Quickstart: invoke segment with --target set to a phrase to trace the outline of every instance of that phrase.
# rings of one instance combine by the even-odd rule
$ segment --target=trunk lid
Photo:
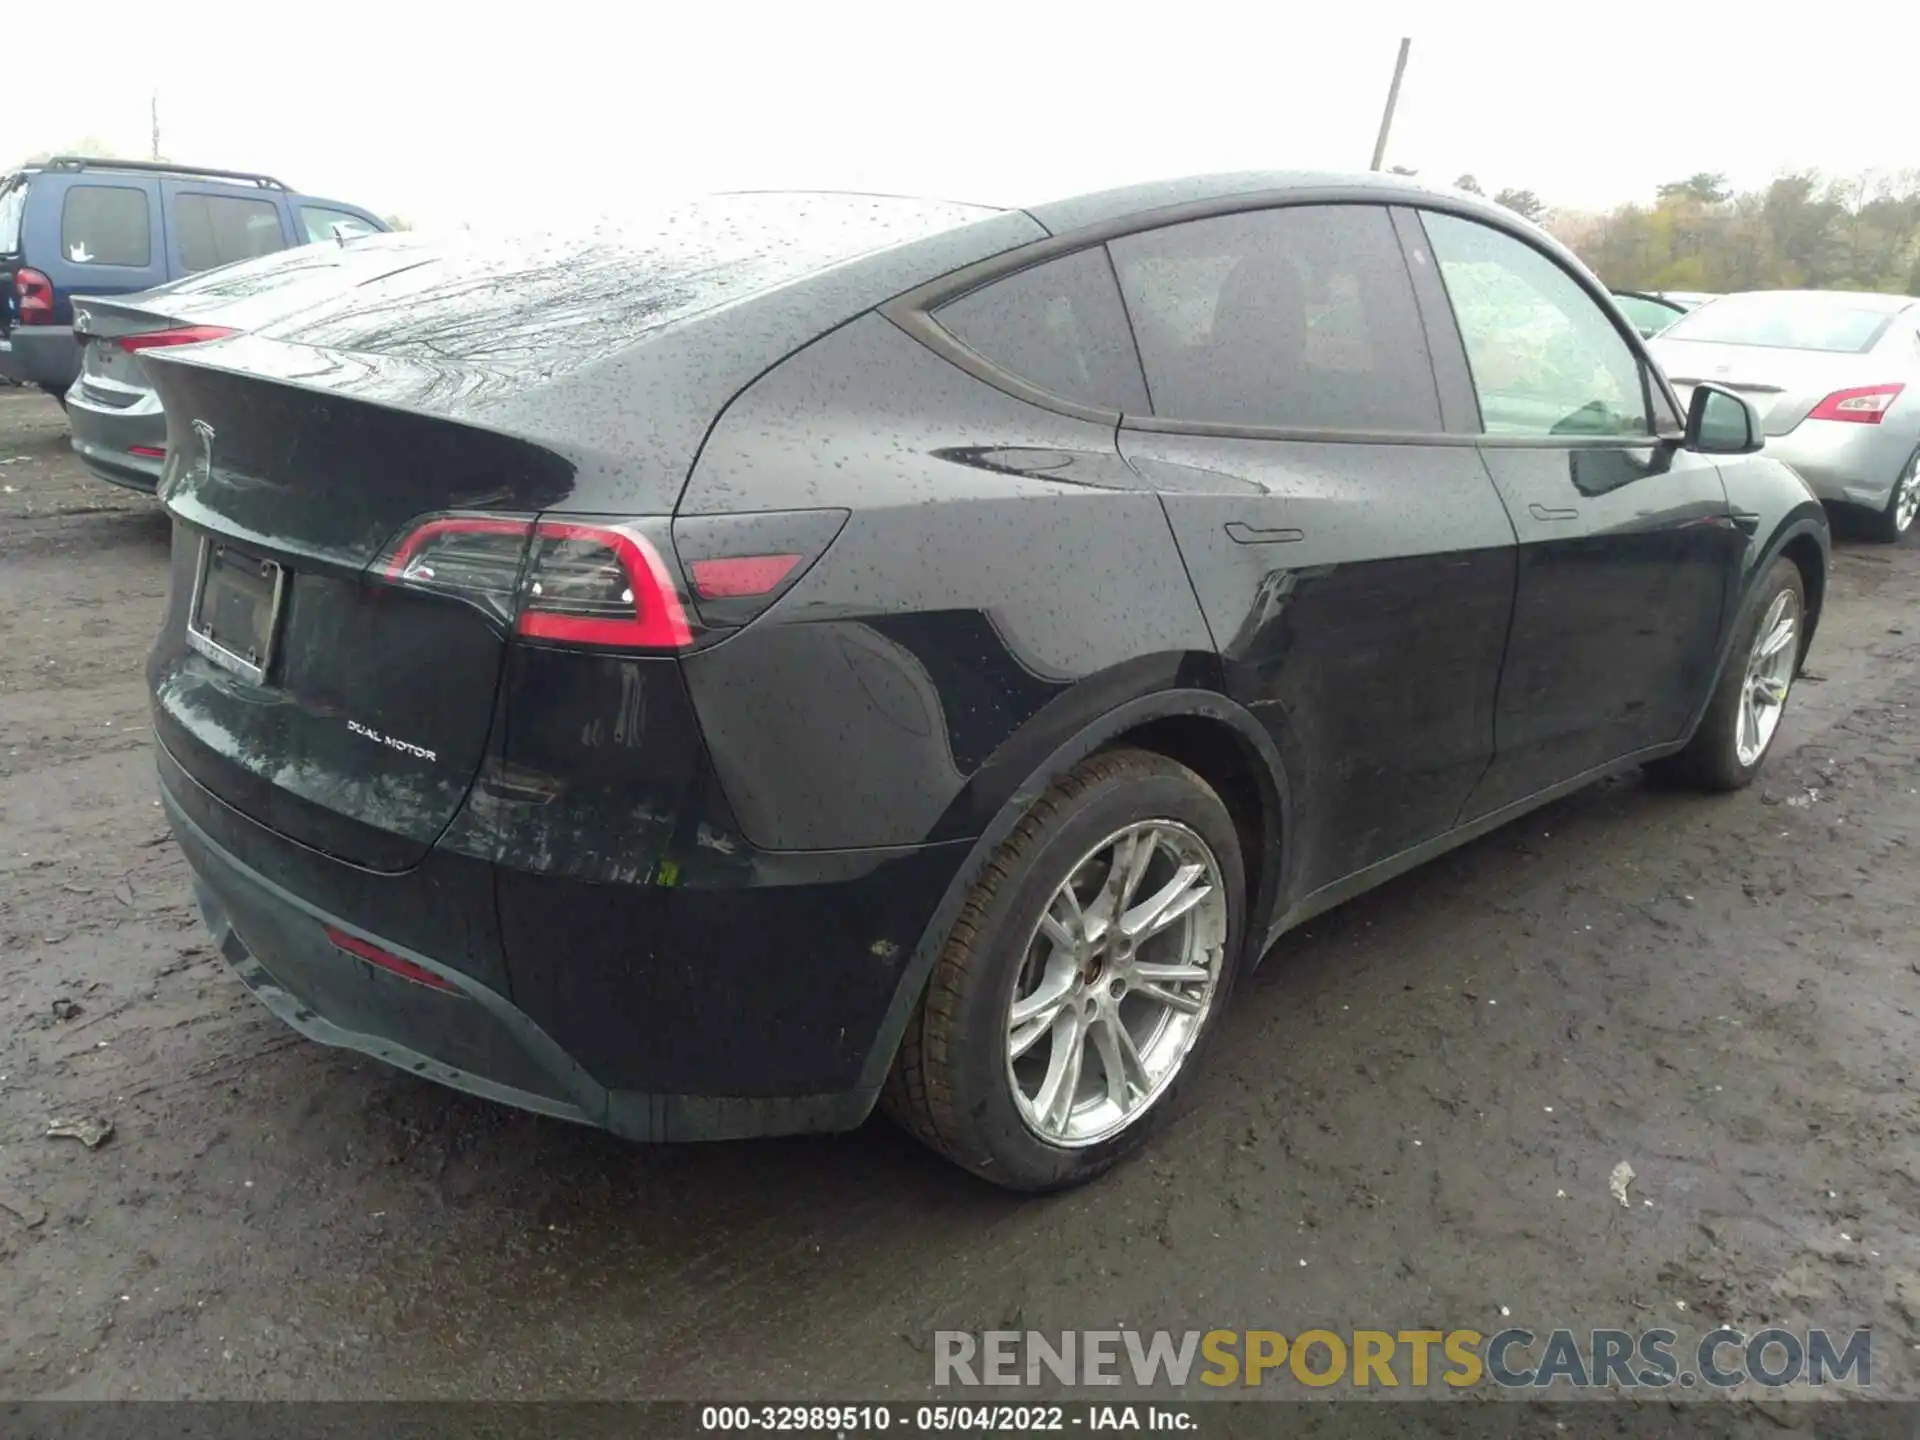
[[[313,848],[382,872],[409,868],[423,857],[459,808],[484,757],[506,643],[500,620],[463,599],[389,586],[370,572],[371,562],[422,513],[471,507],[535,513],[565,491],[572,466],[539,446],[442,417],[412,413],[224,371],[162,363],[152,366],[171,421],[164,499],[176,522],[168,616],[149,663],[156,732],[170,753],[199,783],[237,810]]]
[[[1740,393],[1759,410],[1765,434],[1777,437],[1791,432],[1821,400],[1838,390],[1887,378],[1879,375],[1862,378],[1872,367],[1862,355],[1737,344],[1724,344],[1657,337],[1650,346],[1685,406],[1695,385],[1708,381]]]

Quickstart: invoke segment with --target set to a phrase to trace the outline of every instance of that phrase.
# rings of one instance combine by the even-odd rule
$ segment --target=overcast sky
[[[0,80],[0,163],[94,137],[135,155],[147,153],[149,89],[159,89],[163,152],[175,160],[272,172],[297,187],[421,223],[563,221],[701,190],[789,186],[872,189],[1016,203],[1165,175],[1243,168],[1365,168],[1400,34],[1415,41],[1388,158],[1443,183],[1469,170],[1488,188],[1531,187],[1553,206],[1596,207],[1648,196],[1659,181],[1711,169],[1752,186],[1789,167],[1844,173],[1919,166],[1920,5],[1808,10],[1784,25],[1756,10],[1618,1],[1596,5],[1216,3],[1212,0],[1125,0],[1111,4],[820,0],[769,5],[708,0],[459,6],[332,0],[285,5],[96,0],[12,18]]]

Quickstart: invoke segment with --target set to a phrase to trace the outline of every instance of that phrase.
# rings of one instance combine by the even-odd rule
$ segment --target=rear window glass
[[[310,243],[345,237],[349,238],[378,233],[377,228],[362,217],[337,209],[315,206],[301,206],[299,212],[306,241]]]
[[[20,248],[20,232],[28,186],[24,177],[10,177],[0,181],[0,253],[17,253]]]
[[[286,247],[277,205],[269,201],[218,195],[186,193],[174,196],[173,213],[182,267],[188,271],[200,271],[268,254]]]
[[[1682,317],[1663,333],[1662,339],[1759,346],[1838,353],[1863,353],[1872,347],[1894,318],[1893,309],[1850,301],[1849,297],[1786,293],[1725,296]]]
[[[429,362],[450,362],[515,371],[534,364],[547,376],[592,360],[647,333],[865,254],[903,244],[986,218],[995,212],[973,206],[853,195],[747,194],[710,197],[639,222],[556,236],[540,235],[462,244],[435,260],[341,294],[264,333],[308,345],[379,352]]]
[[[122,186],[74,185],[67,190],[62,207],[61,254],[69,263],[133,267],[146,267],[151,263],[150,218],[147,193],[142,189]]]
[[[1026,269],[941,307],[933,316],[939,324],[977,354],[1028,383],[1066,399],[1114,411],[1146,413],[1148,403],[1135,349],[1112,269],[1103,248],[1096,247]]]

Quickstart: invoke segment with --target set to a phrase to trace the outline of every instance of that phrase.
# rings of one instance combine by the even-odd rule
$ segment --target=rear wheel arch
[[[904,971],[862,1071],[862,1086],[877,1089],[884,1081],[948,935],[985,866],[1040,796],[1076,765],[1104,750],[1131,748],[1163,754],[1194,770],[1221,797],[1241,836],[1247,886],[1246,944],[1257,947],[1280,904],[1282,837],[1289,831],[1290,791],[1278,749],[1257,720],[1243,706],[1216,691],[1182,688],[1154,692],[1115,706],[1056,746],[1038,766],[1032,767],[974,841],[930,919]],[[1257,958],[1251,951],[1243,959],[1250,966]]]

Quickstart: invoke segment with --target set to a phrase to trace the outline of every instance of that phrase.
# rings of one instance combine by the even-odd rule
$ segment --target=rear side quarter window
[[[1148,401],[1125,313],[1105,250],[1097,246],[1041,263],[989,283],[932,311],[932,320],[963,346],[1005,373],[1062,399],[1101,410],[1143,413]]]
[[[298,210],[304,240],[308,243],[380,233],[378,228],[363,217],[343,210],[315,205],[301,205]]]
[[[87,184],[69,186],[63,199],[61,221],[61,257],[75,265],[100,265],[143,268],[151,264],[151,218],[147,191],[136,187]]]

